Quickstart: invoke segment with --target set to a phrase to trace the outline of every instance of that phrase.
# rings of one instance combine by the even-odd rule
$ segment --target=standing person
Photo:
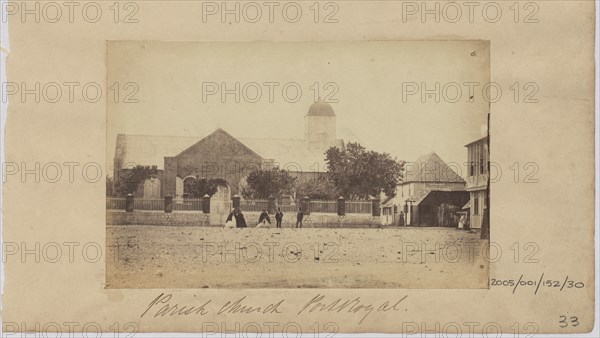
[[[236,220],[234,216],[234,209],[232,209],[226,220],[225,227],[226,228],[235,228],[237,227]]]
[[[304,215],[302,210],[300,209],[297,214],[297,219],[296,228],[300,228],[302,227],[302,223]]]
[[[243,228],[247,227],[247,225],[243,214],[239,208],[236,208],[234,212],[234,216],[236,220],[237,227],[239,228]]]
[[[464,213],[461,213],[458,223],[458,229],[463,229],[465,228],[466,218]]]
[[[400,211],[399,218],[399,226],[404,226],[404,212],[402,211]]]
[[[266,226],[265,221],[269,223],[269,225],[271,224],[269,216],[265,209],[263,209],[261,215],[260,213],[259,220],[257,226],[262,226],[260,225]]]
[[[464,219],[464,228],[465,230],[469,230],[469,232],[471,228],[470,225],[470,218],[468,213],[464,213],[465,218]]]
[[[275,215],[276,222],[276,226],[277,228],[281,228],[282,226],[282,222],[283,214],[280,209],[279,207],[278,210]]]

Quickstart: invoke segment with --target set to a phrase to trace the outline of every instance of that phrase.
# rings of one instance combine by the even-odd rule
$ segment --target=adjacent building
[[[462,209],[467,210],[469,214],[470,227],[480,229],[484,220],[484,214],[489,206],[488,186],[489,178],[489,137],[487,136],[470,143],[465,146],[468,150],[468,170],[466,182],[466,189],[470,195],[469,201]]]
[[[446,163],[434,152],[419,157],[416,161],[405,163],[403,176],[403,180],[397,187],[395,196],[384,198],[382,205],[382,223],[390,225],[429,226],[440,226],[453,227],[458,225],[458,211],[469,201],[469,194],[465,189],[466,182]]]

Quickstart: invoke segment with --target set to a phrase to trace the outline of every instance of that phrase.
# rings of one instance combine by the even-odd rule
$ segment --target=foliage
[[[184,190],[190,192],[190,197],[195,198],[201,198],[206,195],[212,196],[218,191],[219,181],[214,179],[197,178],[194,180],[187,180],[186,183],[189,182],[189,188]]]
[[[114,192],[120,196],[124,196],[130,194],[135,194],[138,189],[139,183],[143,184],[146,179],[155,178],[157,174],[158,170],[156,165],[152,166],[146,166],[138,165],[132,169],[125,170],[121,170],[119,174],[119,178],[115,186]]]
[[[308,196],[312,199],[317,200],[336,200],[340,195],[333,181],[327,176],[319,176],[318,178],[307,181],[301,181],[296,184],[296,192],[297,196],[301,197]]]
[[[106,178],[106,196],[109,197],[114,196],[113,186],[114,182],[113,178],[108,176]]]
[[[249,173],[245,180],[245,183],[242,187],[242,197],[249,199],[266,199],[271,195],[278,198],[285,194],[291,194],[297,178],[292,177],[286,170],[275,168],[265,170],[261,169],[255,170]]]
[[[389,154],[372,151],[367,151],[363,146],[358,143],[347,143],[345,150],[341,150],[335,147],[330,148],[325,152],[329,176],[340,194],[347,199],[366,199],[372,196],[378,196],[382,191],[389,196],[394,195],[396,187],[401,180],[404,163],[392,158]]]

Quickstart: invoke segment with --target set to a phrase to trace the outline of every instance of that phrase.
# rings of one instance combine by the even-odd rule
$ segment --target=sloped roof
[[[388,196],[382,203],[381,201],[381,206],[384,207],[389,207],[393,206],[395,196]]]
[[[470,200],[460,209],[463,210],[470,209],[471,205]]]
[[[469,147],[471,145],[485,141],[487,141],[489,137],[490,136],[485,136],[481,138],[471,142],[465,145],[465,147]]]
[[[419,157],[415,162],[405,162],[403,183],[416,182],[428,182],[451,183],[465,183],[465,180],[462,178],[449,166],[434,152]]]
[[[442,201],[449,203],[458,198],[462,198],[464,201],[457,201],[461,206],[463,202],[469,198],[469,193],[466,191],[449,191],[431,190],[427,190],[414,194],[407,199],[407,201],[412,202],[413,205],[419,205],[422,203],[429,204],[434,203],[438,203]]]
[[[132,135],[118,134],[117,139],[115,157],[121,160],[121,168],[126,168],[138,165],[156,165],[159,169],[163,169],[165,156],[175,156],[200,140],[202,138],[196,137],[164,136],[146,135]]]
[[[208,135],[202,138],[187,148],[177,155],[178,156],[190,151],[195,147],[198,146],[202,147],[202,144],[206,144],[211,138],[216,137],[220,135],[233,141],[239,144],[250,152],[257,156],[262,157],[261,155],[256,153],[255,151],[251,149],[245,144],[238,139],[234,137],[221,128],[217,129]],[[222,142],[222,140],[218,142]]]
[[[156,165],[160,171],[164,168],[164,156],[176,156],[200,141],[205,137],[133,135],[119,134],[117,138],[115,157],[121,161],[121,169],[138,165]],[[326,171],[324,153],[309,151],[303,139],[274,139],[242,138],[237,140],[266,160],[273,160],[279,167],[292,171]],[[337,147],[343,147],[343,140],[337,140]]]
[[[239,140],[266,160],[273,160],[280,168],[292,171],[317,171],[322,172],[326,170],[325,165],[325,154],[320,152],[313,152],[308,149],[303,139],[270,139],[244,138]],[[337,146],[341,147],[342,142],[338,139]]]
[[[432,191],[420,191],[412,195],[405,201],[410,202],[411,202],[415,205],[417,205]]]

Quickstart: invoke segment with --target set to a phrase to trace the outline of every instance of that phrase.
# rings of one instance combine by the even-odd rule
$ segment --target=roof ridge
[[[404,169],[406,176],[403,180],[404,183],[413,182],[429,182],[452,183],[463,183],[465,182],[464,178],[454,171],[454,169],[445,162],[438,154],[434,151],[420,156],[413,162],[407,162],[414,170],[409,171],[407,166]],[[429,168],[431,163],[435,164],[435,168]],[[430,179],[432,175],[435,179]],[[426,172],[422,172],[424,168]]]
[[[196,142],[185,149],[175,156],[178,157],[186,153],[192,149],[192,148],[216,134],[219,133],[224,134],[228,137],[232,139],[236,142],[240,144],[249,151],[257,156],[261,158],[263,158],[263,156],[259,155],[257,152],[250,148],[239,139],[235,137],[226,131],[222,128],[221,129],[220,127],[215,130]]]

